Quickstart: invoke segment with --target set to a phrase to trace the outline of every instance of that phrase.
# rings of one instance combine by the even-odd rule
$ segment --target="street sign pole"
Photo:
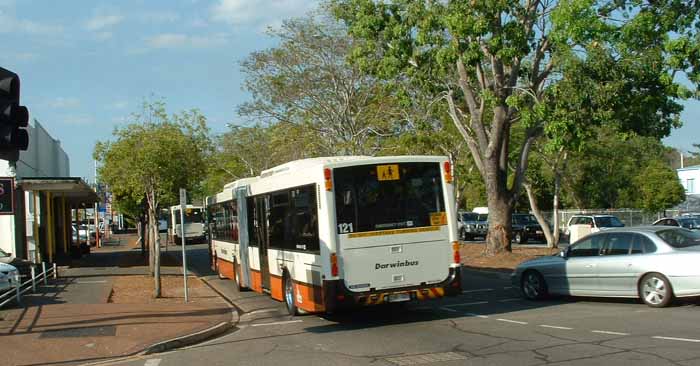
[[[185,221],[186,199],[186,190],[180,187],[180,210],[181,236],[183,273],[184,283],[184,294],[185,302],[188,303],[188,297],[187,274],[186,254]]]

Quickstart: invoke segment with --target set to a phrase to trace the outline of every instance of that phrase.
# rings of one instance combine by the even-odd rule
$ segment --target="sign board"
[[[14,214],[14,178],[8,177],[0,177],[0,215],[9,215]]]

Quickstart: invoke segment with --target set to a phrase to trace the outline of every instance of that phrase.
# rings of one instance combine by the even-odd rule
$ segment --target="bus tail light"
[[[452,242],[453,255],[453,259],[455,264],[460,264],[461,262],[460,247],[460,245],[458,241],[453,241],[455,242]]]
[[[451,164],[449,161],[445,161],[447,162],[444,162],[444,179],[446,183],[452,183],[453,180],[451,168]]]
[[[333,187],[332,180],[331,169],[329,168],[325,168],[324,171],[325,187],[326,191],[331,191]]]
[[[338,271],[337,255],[334,253],[333,252],[330,256],[331,270],[331,276],[335,277],[338,276],[339,270]]]

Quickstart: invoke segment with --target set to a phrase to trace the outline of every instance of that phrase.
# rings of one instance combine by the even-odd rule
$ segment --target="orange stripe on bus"
[[[284,300],[283,293],[283,282],[281,277],[270,274],[270,296],[274,299],[279,301],[283,301]]]
[[[262,277],[260,272],[252,269],[250,270],[251,288],[252,290],[259,293],[262,293]]]
[[[229,279],[234,279],[234,276],[233,263],[219,258],[217,258],[217,264],[219,273],[223,276]]]
[[[324,312],[325,310],[322,287],[294,281],[296,296],[295,301],[296,305],[301,309],[308,312]],[[299,300],[299,295],[301,295],[301,303]]]

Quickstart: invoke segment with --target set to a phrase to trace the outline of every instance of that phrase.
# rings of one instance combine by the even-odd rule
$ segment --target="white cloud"
[[[112,103],[108,106],[111,109],[124,109],[128,106],[128,102],[126,101],[120,100]]]
[[[138,20],[145,23],[171,23],[180,20],[180,16],[176,13],[168,11],[162,11],[160,12],[152,12],[140,13],[138,16]]]
[[[18,32],[36,35],[50,35],[63,32],[63,28],[60,26],[40,23],[29,20],[16,18],[0,10],[0,33],[9,33]]]
[[[317,2],[305,0],[268,0],[260,1],[238,0],[218,0],[216,4],[211,8],[211,20],[228,23],[234,25],[258,25],[272,23],[281,18],[286,18],[300,16],[315,8]]]
[[[178,33],[163,33],[145,39],[147,44],[151,48],[205,48],[219,46],[224,44],[228,41],[224,34],[219,34],[204,36],[196,36]]]
[[[120,23],[124,20],[124,16],[114,14],[112,15],[95,15],[85,23],[85,28],[90,31],[99,31],[108,28],[110,28]]]
[[[76,98],[67,97],[58,97],[48,103],[48,107],[59,109],[67,109],[74,108],[80,106],[80,100]]]
[[[64,124],[74,126],[87,126],[95,124],[95,120],[92,116],[86,115],[73,115],[69,116],[62,118]]]

